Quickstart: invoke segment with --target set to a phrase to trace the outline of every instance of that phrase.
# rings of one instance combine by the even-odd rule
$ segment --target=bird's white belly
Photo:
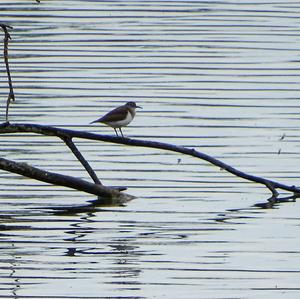
[[[112,121],[106,124],[113,128],[119,128],[125,126],[126,126],[131,122],[133,118],[131,114],[131,113],[128,112],[126,118],[122,120],[116,121]]]

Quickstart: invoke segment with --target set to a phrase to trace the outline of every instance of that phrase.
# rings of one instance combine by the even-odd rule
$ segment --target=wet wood
[[[71,188],[77,190],[96,195],[100,197],[111,198],[133,198],[132,196],[126,195],[121,193],[113,188],[106,187],[98,184],[94,184],[81,179],[66,175],[64,175],[47,171],[31,166],[26,163],[18,163],[4,158],[0,158],[0,168],[7,171],[25,176],[30,178],[48,183],[54,185],[63,186]]]

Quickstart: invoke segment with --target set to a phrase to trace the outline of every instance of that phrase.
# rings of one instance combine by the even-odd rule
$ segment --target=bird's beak
[[[136,108],[144,109],[141,107],[141,106],[136,106]]]

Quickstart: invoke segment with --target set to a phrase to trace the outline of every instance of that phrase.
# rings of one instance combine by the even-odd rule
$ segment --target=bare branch
[[[23,132],[40,134],[50,136],[56,136],[63,139],[68,138],[78,138],[108,142],[127,145],[131,146],[146,147],[166,150],[192,156],[206,161],[238,177],[264,185],[271,191],[273,196],[278,196],[276,189],[280,189],[294,193],[295,195],[300,194],[300,188],[295,186],[290,186],[271,180],[245,173],[221,161],[201,152],[192,149],[174,145],[155,141],[148,141],[105,135],[95,134],[86,132],[63,129],[55,127],[32,124],[11,124],[5,123],[0,126],[0,134],[11,133],[18,133]]]
[[[89,174],[95,183],[96,184],[102,185],[96,174],[92,168],[80,152],[77,148],[73,142],[71,138],[63,138],[63,140],[68,147],[70,148],[73,153],[77,158]]]
[[[22,175],[31,178],[48,183],[55,185],[68,187],[77,190],[86,192],[97,196],[103,199],[112,198],[115,202],[116,198],[123,202],[134,198],[133,196],[120,192],[116,189],[103,186],[98,184],[94,184],[81,179],[69,176],[51,172],[39,169],[40,168],[33,167],[25,163],[20,163],[9,160],[0,157],[0,168],[4,170]]]

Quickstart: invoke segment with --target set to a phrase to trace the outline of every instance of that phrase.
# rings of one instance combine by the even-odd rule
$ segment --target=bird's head
[[[126,106],[133,109],[139,108],[142,109],[142,107],[136,105],[136,103],[132,101],[128,102],[127,101]]]

